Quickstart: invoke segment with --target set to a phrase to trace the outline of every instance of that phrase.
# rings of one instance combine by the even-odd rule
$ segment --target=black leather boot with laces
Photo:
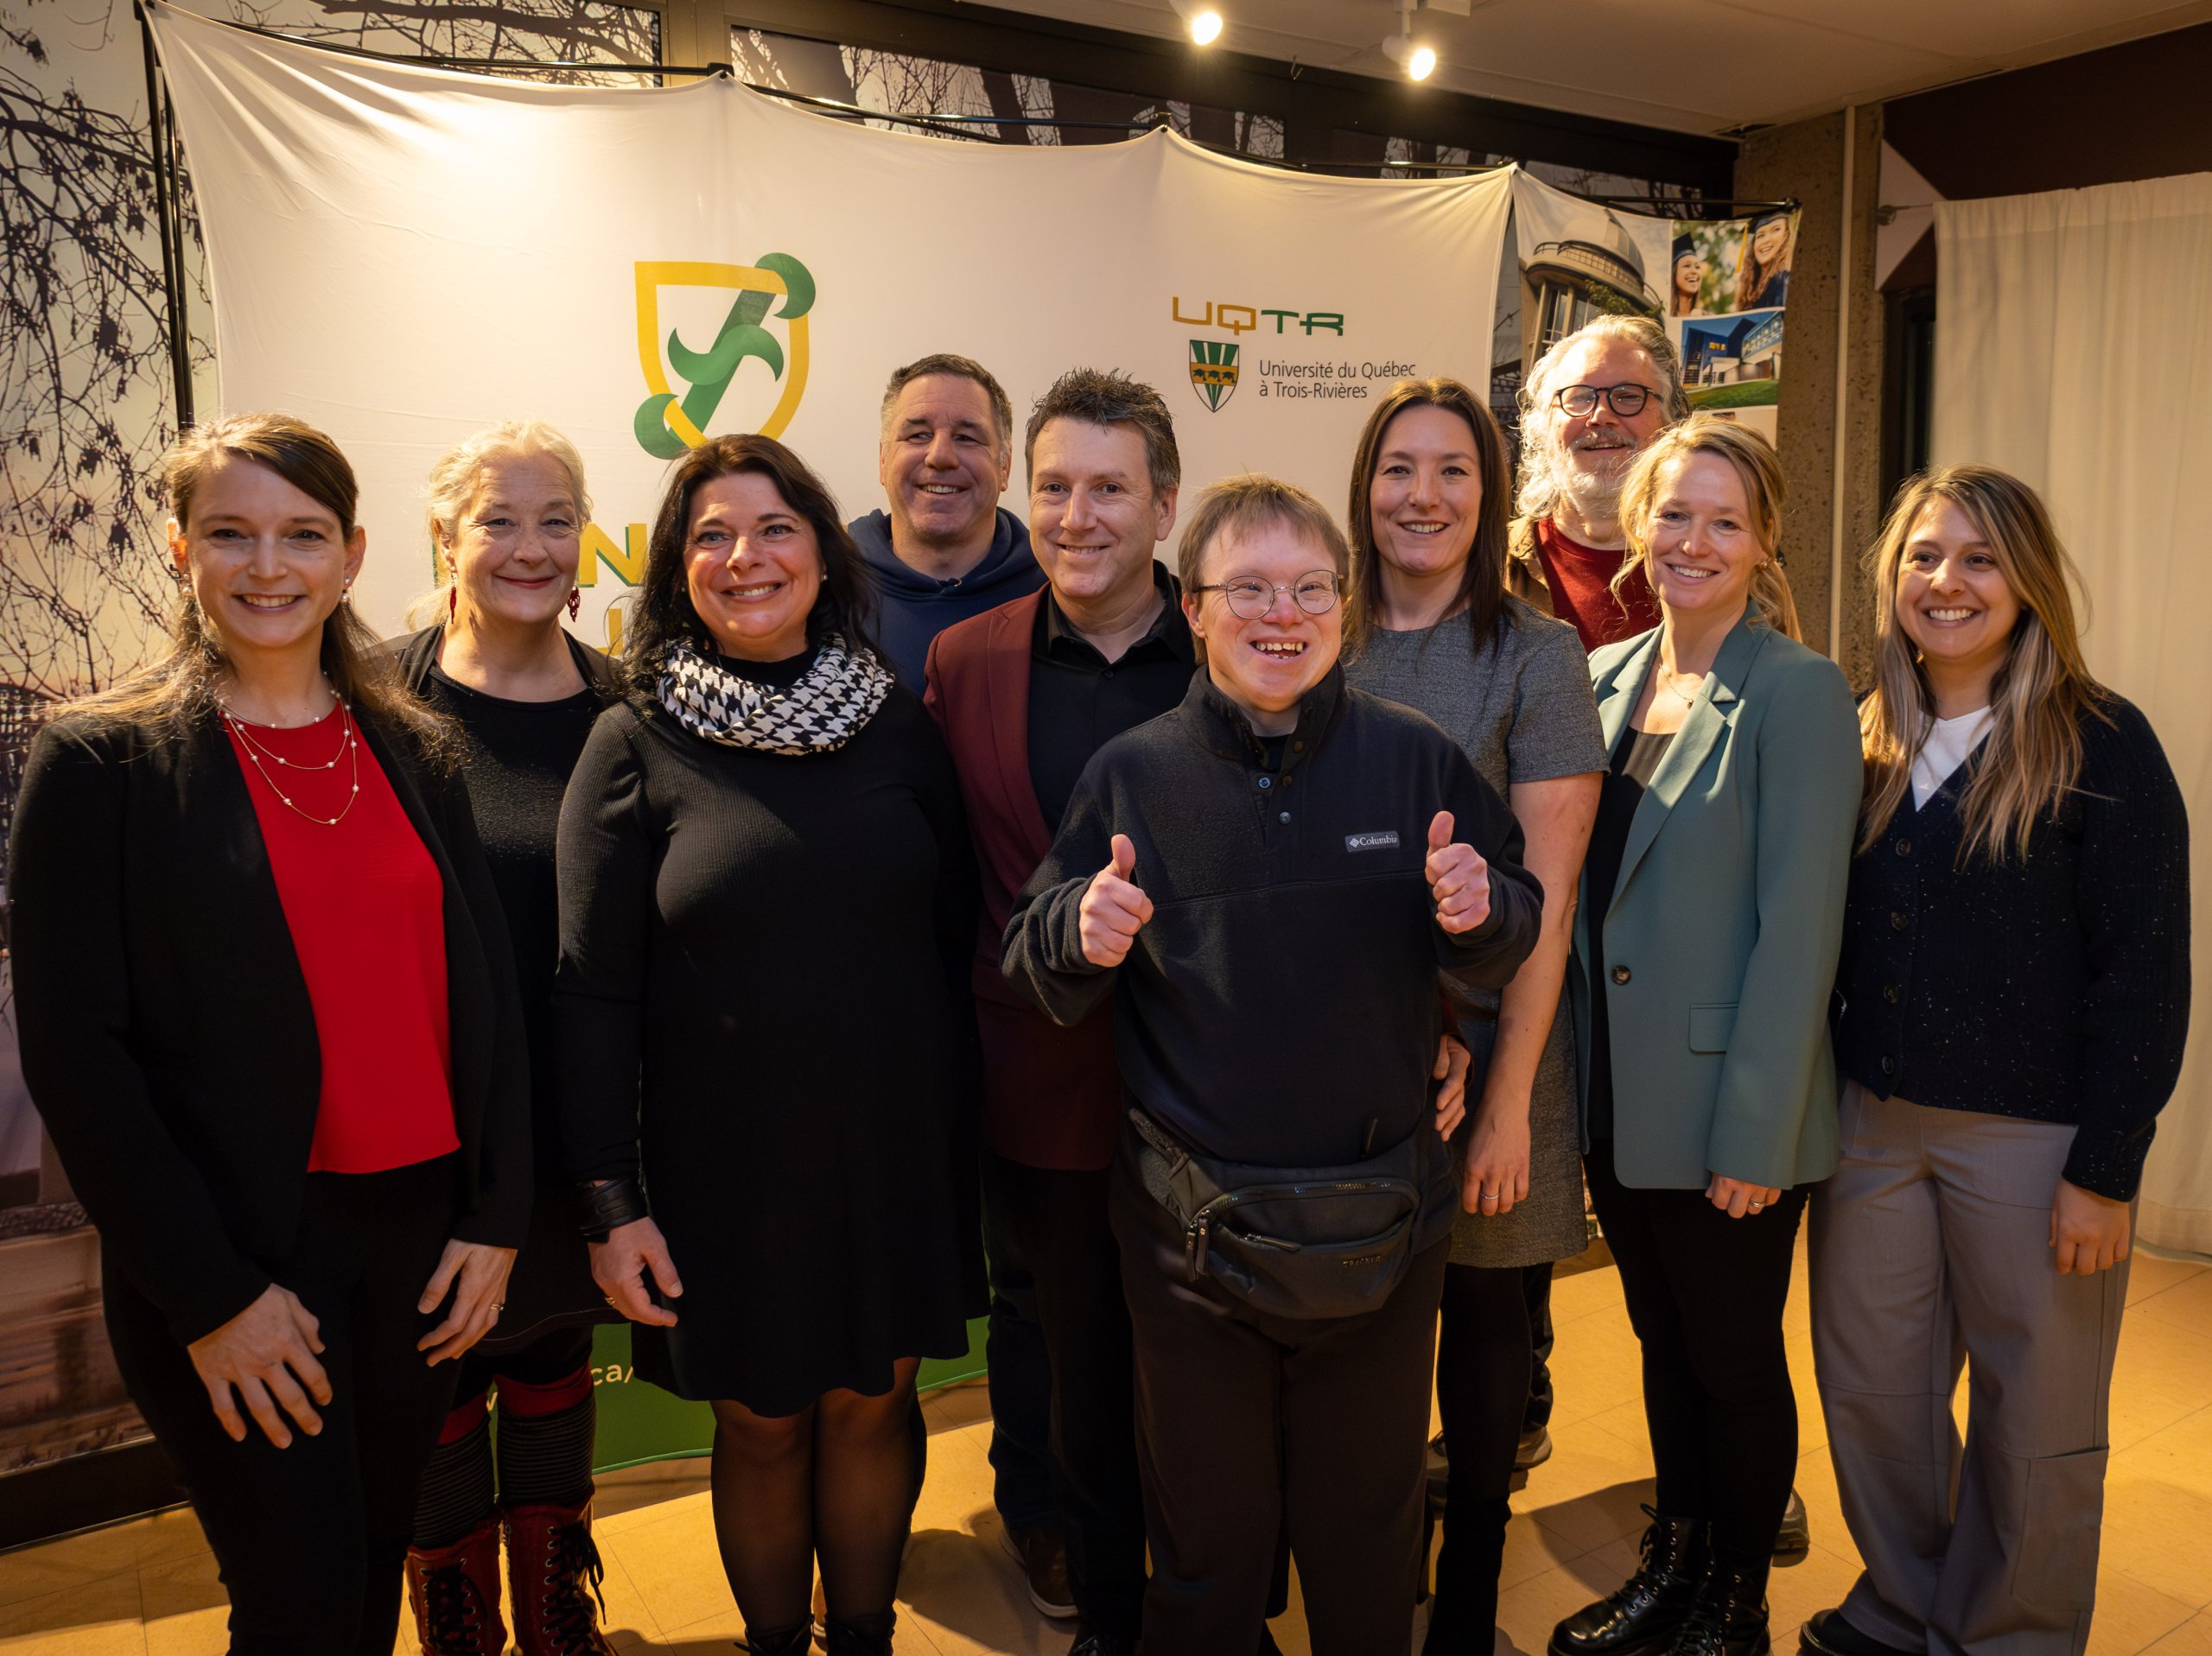
[[[1701,1583],[1688,1615],[1675,1639],[1669,1656],[1769,1656],[1770,1643],[1764,1581],[1755,1582],[1716,1564]]]
[[[744,1640],[737,1646],[753,1656],[810,1656],[813,1641],[813,1624],[810,1621],[786,1627],[757,1632],[748,1624]]]
[[[1687,1618],[1707,1568],[1707,1526],[1704,1520],[1664,1517],[1646,1507],[1652,1521],[1643,1538],[1641,1566],[1617,1590],[1560,1621],[1548,1644],[1550,1656],[1631,1656],[1670,1646]]]

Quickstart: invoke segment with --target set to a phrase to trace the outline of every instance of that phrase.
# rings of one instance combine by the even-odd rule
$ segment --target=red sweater
[[[225,725],[248,786],[314,1013],[321,1059],[321,1090],[308,1170],[364,1174],[412,1164],[458,1150],[451,1094],[449,1021],[442,875],[367,746],[356,737],[346,751],[351,717],[337,710],[313,726],[294,729]]]
[[[1575,626],[1586,652],[1660,625],[1662,612],[1641,569],[1631,575],[1616,597],[1608,586],[1628,552],[1587,548],[1562,534],[1548,517],[1535,525],[1535,549],[1550,590],[1554,615]]]

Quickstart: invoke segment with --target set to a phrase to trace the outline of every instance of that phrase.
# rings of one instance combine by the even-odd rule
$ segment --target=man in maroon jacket
[[[960,779],[984,887],[974,982],[985,1064],[984,1215],[994,1274],[993,1317],[1022,1317],[1041,1331],[1050,1357],[1052,1468],[1079,1632],[1071,1656],[1126,1656],[1136,1647],[1145,1585],[1145,1539],[1135,1450],[1131,1336],[1107,1209],[1108,1171],[1122,1131],[1123,1094],[1114,1050],[1110,1001],[1077,1025],[1062,1029],[1023,1001],[1000,975],[1001,940],[1018,893],[1048,852],[1078,777],[1106,741],[1181,704],[1197,661],[1175,581],[1154,553],[1173,531],[1181,469],[1170,415],[1155,390],[1121,375],[1079,368],[1062,376],[1034,406],[1025,435],[1032,544],[1048,587],[940,632],[929,652],[925,701],[944,731]],[[1465,1053],[1455,1045],[1440,1109],[1452,1120],[1464,1082]]]

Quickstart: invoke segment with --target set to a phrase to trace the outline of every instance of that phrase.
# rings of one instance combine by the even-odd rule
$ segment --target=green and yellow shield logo
[[[743,360],[763,360],[781,386],[780,396],[755,430],[776,437],[786,428],[804,394],[809,371],[808,317],[817,293],[807,267],[789,255],[771,252],[753,266],[695,261],[639,261],[635,265],[639,359],[650,394],[636,411],[632,429],[642,448],[657,458],[669,460],[707,441],[708,429]],[[734,289],[734,296],[711,345],[702,352],[689,349],[672,327],[662,340],[662,294],[668,289]],[[789,350],[765,324],[772,311],[784,323]],[[680,394],[671,385],[671,369],[688,384]]]
[[[1210,410],[1217,411],[1230,400],[1237,384],[1239,346],[1236,343],[1192,339],[1188,372],[1193,387]]]

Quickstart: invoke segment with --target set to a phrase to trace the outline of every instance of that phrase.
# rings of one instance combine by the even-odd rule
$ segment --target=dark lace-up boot
[[[600,1630],[601,1562],[591,1536],[589,1501],[573,1507],[549,1504],[515,1505],[505,1509],[508,1543],[510,1596],[516,1623],[516,1642],[521,1656],[615,1656],[614,1648]]]
[[[830,1617],[827,1623],[827,1656],[893,1656],[893,1637],[896,1617],[894,1610],[887,1610],[850,1618]]]
[[[1631,1656],[1670,1646],[1687,1618],[1707,1568],[1707,1524],[1702,1520],[1665,1517],[1645,1507],[1652,1520],[1643,1539],[1641,1566],[1618,1589],[1558,1623],[1548,1643],[1549,1656]]]
[[[1764,1584],[1716,1564],[1707,1574],[1672,1646],[1671,1656],[1769,1656],[1770,1643]]]
[[[756,1633],[748,1624],[739,1648],[754,1656],[810,1656],[814,1639],[811,1621],[788,1627]]]
[[[506,1630],[500,1615],[499,1520],[489,1516],[460,1540],[440,1549],[409,1547],[404,1568],[408,1596],[423,1656],[501,1656],[506,1643]]]

